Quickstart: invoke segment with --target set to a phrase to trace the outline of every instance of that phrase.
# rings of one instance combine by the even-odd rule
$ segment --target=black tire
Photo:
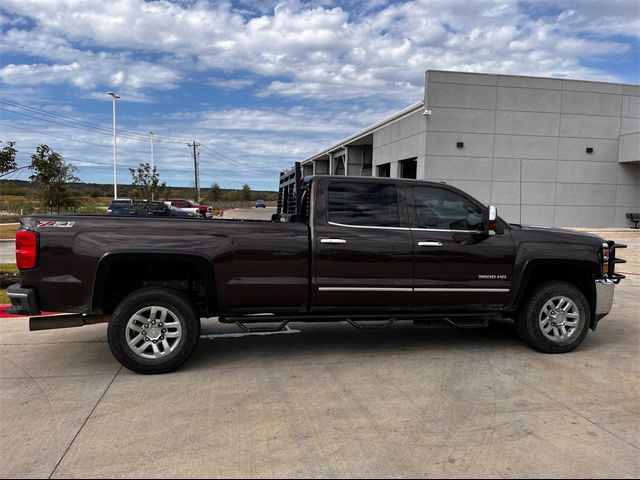
[[[552,281],[539,286],[528,299],[516,318],[516,329],[519,335],[527,345],[543,353],[564,353],[572,351],[582,343],[589,330],[591,315],[590,307],[583,293],[573,285],[562,281]],[[566,316],[557,320],[542,312],[543,308],[554,299],[561,297],[572,300],[571,315],[578,315],[575,328],[568,334],[569,324],[561,323],[569,320]],[[552,330],[545,335],[542,324],[548,319],[548,323],[544,325]],[[560,336],[560,330],[563,326],[567,338],[563,340]],[[555,336],[555,340],[548,336]]]
[[[135,372],[142,374],[156,374],[169,372],[179,367],[192,355],[200,336],[200,319],[191,301],[179,291],[162,288],[145,288],[136,291],[125,298],[113,311],[108,327],[108,341],[110,349],[115,357],[122,365]],[[173,342],[171,346],[172,350],[166,349],[161,345],[157,345],[158,349],[162,348],[164,352],[160,358],[144,358],[157,350],[153,344],[159,343],[163,344],[164,336],[158,338],[153,342],[150,335],[139,340],[141,346],[149,344],[145,351],[138,353],[134,352],[128,341],[128,335],[136,335],[131,328],[146,328],[135,323],[130,327],[130,320],[145,318],[149,308],[149,319],[152,312],[160,314],[166,310],[166,316],[175,327],[176,332],[165,333],[157,327],[152,327],[156,335],[163,334],[167,335],[167,342]],[[168,339],[171,333],[179,335],[178,339]],[[152,311],[152,307],[161,307]]]

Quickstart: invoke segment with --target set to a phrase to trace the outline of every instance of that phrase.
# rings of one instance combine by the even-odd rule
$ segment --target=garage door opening
[[[412,179],[417,179],[417,159],[408,159],[406,160],[399,161],[400,165],[400,174],[401,178]]]
[[[386,163],[386,164],[379,165],[377,168],[377,176],[380,177],[390,177],[391,168],[390,163]]]

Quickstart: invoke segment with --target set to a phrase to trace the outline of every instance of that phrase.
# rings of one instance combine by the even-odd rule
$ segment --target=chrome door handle
[[[345,244],[348,242],[347,241],[343,239],[331,238],[324,238],[326,239],[321,239],[321,243],[332,244]]]
[[[433,241],[420,241],[422,242],[418,242],[418,246],[429,247],[442,247],[442,243],[441,242]]]

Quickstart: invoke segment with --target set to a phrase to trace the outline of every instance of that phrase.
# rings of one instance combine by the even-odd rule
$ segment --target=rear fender
[[[206,257],[188,254],[178,254],[166,252],[149,252],[147,253],[107,253],[99,261],[92,289],[91,300],[91,311],[97,313],[103,313],[102,308],[105,297],[105,288],[108,282],[109,275],[114,266],[120,266],[127,263],[152,262],[156,264],[178,263],[185,264],[195,267],[205,283],[207,312],[211,315],[215,310],[217,304],[216,285],[214,271],[214,267]],[[131,272],[132,276],[136,276],[136,272]]]

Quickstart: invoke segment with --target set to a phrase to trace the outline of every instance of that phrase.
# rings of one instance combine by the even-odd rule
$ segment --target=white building
[[[518,223],[560,226],[619,227],[631,225],[625,215],[640,212],[640,86],[620,84],[547,78],[435,71],[426,71],[425,99],[303,161],[304,174],[366,175],[413,178],[442,181],[458,186],[486,204],[496,205],[502,218]]]

